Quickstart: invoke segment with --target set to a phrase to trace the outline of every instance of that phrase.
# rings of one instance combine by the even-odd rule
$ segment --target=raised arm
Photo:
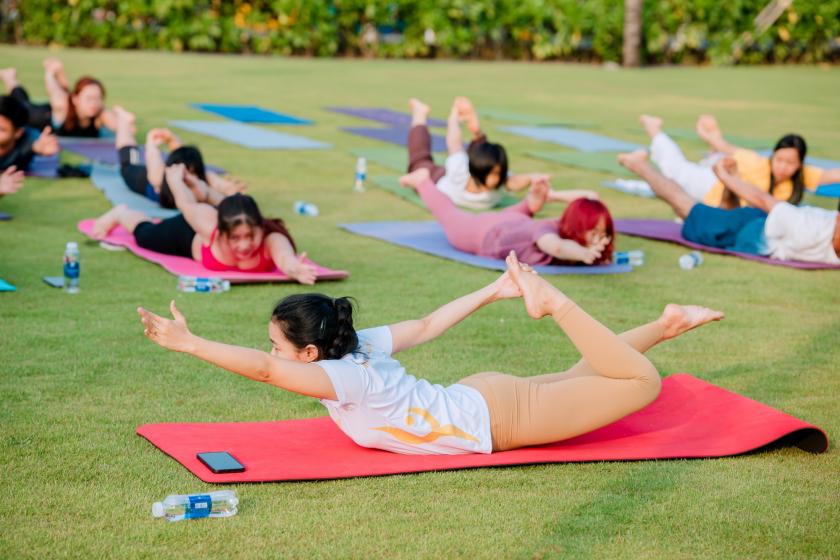
[[[539,238],[536,243],[538,248],[545,253],[559,260],[566,261],[581,262],[587,264],[591,264],[601,257],[603,251],[609,244],[611,240],[609,237],[600,238],[592,247],[583,246],[573,240],[565,239],[554,233],[546,233]]]
[[[392,354],[424,343],[434,339],[482,307],[500,299],[517,297],[521,295],[518,289],[509,278],[506,272],[495,281],[487,286],[444,305],[422,319],[410,320],[390,325],[393,343]]]
[[[201,238],[203,244],[208,244],[218,224],[218,215],[216,209],[208,204],[197,201],[194,194],[188,187],[185,180],[186,167],[182,164],[176,164],[165,168],[165,177],[174,199],[176,207],[180,210],[185,219]]]
[[[167,349],[188,354],[232,372],[256,381],[273,385],[292,392],[311,397],[336,400],[337,396],[328,375],[321,367],[314,364],[282,359],[262,351],[216,342],[198,337],[189,331],[185,318],[177,309],[173,300],[169,306],[174,320],[161,317],[142,308],[137,309],[145,328],[144,333],[147,338]]]
[[[727,188],[750,205],[768,213],[779,201],[770,194],[761,190],[738,175],[737,166],[734,160],[730,158],[724,158],[716,163],[714,167],[714,171],[723,184]]]

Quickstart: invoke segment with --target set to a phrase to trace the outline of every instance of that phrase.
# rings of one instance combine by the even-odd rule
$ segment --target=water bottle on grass
[[[633,250],[629,251],[615,252],[614,259],[615,264],[620,265],[643,266],[645,255],[643,250]]]
[[[201,494],[179,495],[175,494],[167,496],[163,501],[152,503],[152,515],[156,518],[164,517],[171,522],[187,519],[195,519],[207,517],[229,517],[235,515],[238,510],[238,499],[234,490],[225,490]]]
[[[177,289],[182,292],[218,293],[225,292],[230,290],[230,281],[215,277],[208,278],[181,275],[178,279]]]
[[[357,161],[356,168],[354,187],[354,192],[365,192],[364,182],[366,178],[367,168],[367,163],[365,157],[359,157]]]
[[[68,293],[75,294],[80,291],[79,283],[80,273],[80,255],[77,242],[67,242],[63,258],[64,284],[64,290]]]
[[[692,251],[691,253],[685,254],[679,257],[678,263],[681,268],[685,270],[689,270],[697,267],[703,263],[703,259],[702,254],[698,251]]]
[[[314,204],[308,202],[302,201],[296,201],[293,206],[294,212],[300,215],[306,216],[315,217],[319,215],[319,211],[318,207]]]

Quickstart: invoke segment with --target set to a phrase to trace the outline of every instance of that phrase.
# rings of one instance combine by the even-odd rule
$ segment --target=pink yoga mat
[[[682,225],[671,221],[650,219],[619,219],[614,222],[616,231],[623,234],[679,244],[690,248],[712,253],[728,255],[772,265],[809,270],[820,270],[827,269],[836,270],[840,269],[840,265],[834,265],[822,263],[795,261],[786,261],[753,254],[737,252],[708,246],[695,243],[684,238],[681,233]]]
[[[821,429],[756,401],[718,387],[686,374],[676,374],[665,379],[660,397],[646,408],[610,425],[585,435],[558,443],[490,454],[448,455],[403,455],[360,447],[341,432],[329,417],[311,419],[245,423],[185,423],[151,424],[140,426],[136,432],[206,482],[255,482],[344,478],[467,468],[563,462],[604,461],[718,457],[747,453],[773,443],[795,445],[809,452],[821,453],[828,449],[828,436]],[[227,451],[247,467],[243,473],[214,474],[196,459],[196,454],[204,451]]]
[[[287,282],[294,282],[288,276],[278,270],[266,273],[231,271],[215,271],[207,269],[197,262],[188,258],[166,255],[141,248],[136,244],[133,235],[119,225],[108,236],[104,241],[111,244],[125,247],[141,258],[157,264],[176,276],[183,275],[199,277],[215,277],[228,280],[232,283]],[[345,271],[328,269],[317,264],[312,261],[308,261],[316,267],[318,280],[337,280],[346,278],[350,275]],[[89,237],[94,223],[93,218],[79,222],[77,229]]]

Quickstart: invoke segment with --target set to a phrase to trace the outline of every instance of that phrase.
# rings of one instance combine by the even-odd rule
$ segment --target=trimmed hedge
[[[624,0],[294,0],[252,1],[232,0],[4,0],[0,24],[0,41],[35,45],[58,44],[83,47],[326,56],[431,57],[620,61]],[[768,0],[650,0],[645,3],[643,19],[643,60],[649,63],[762,62],[815,62],[837,59],[840,54],[840,0],[797,0],[782,15],[777,22],[761,35],[745,42],[743,34],[753,29],[753,20]]]

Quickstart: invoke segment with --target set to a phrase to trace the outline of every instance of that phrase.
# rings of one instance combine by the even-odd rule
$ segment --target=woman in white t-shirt
[[[479,210],[487,210],[500,205],[506,189],[510,191],[520,191],[540,181],[547,181],[550,177],[543,173],[533,173],[509,175],[506,151],[502,145],[489,142],[481,128],[478,116],[470,100],[464,97],[457,97],[454,102],[447,123],[446,143],[448,154],[443,166],[435,165],[432,154],[432,143],[427,124],[430,107],[415,98],[410,99],[411,123],[407,143],[409,161],[408,172],[423,168],[429,169],[432,180],[440,191],[444,193],[458,206]],[[552,190],[548,198],[553,201],[570,202],[578,198],[599,198],[596,192],[588,190]],[[464,149],[461,128],[465,122],[471,134],[470,144]]]
[[[776,199],[773,195],[758,188],[739,175],[737,164],[733,158],[724,158],[715,164],[713,170],[724,186],[750,206],[729,209],[717,208],[698,202],[675,181],[666,177],[651,165],[644,150],[619,155],[619,162],[645,180],[656,194],[671,206],[678,217],[683,219],[682,236],[690,241],[716,248],[765,256],[781,260],[812,262],[840,265],[840,212],[807,206],[798,206]]]
[[[360,446],[407,454],[444,454],[487,453],[549,443],[581,435],[611,423],[648,405],[658,396],[661,381],[657,371],[642,353],[657,343],[724,315],[701,307],[668,305],[660,319],[617,336],[510,254],[507,272],[488,286],[450,302],[424,318],[355,332],[350,300],[317,294],[298,294],[287,297],[276,306],[268,326],[271,353],[223,344],[196,337],[188,329],[184,317],[171,302],[172,321],[138,308],[147,338],[168,349],[184,352],[244,376],[320,400],[340,429]],[[568,371],[524,378],[491,371],[472,375],[447,388],[410,375],[393,356],[403,350],[432,340],[483,306],[495,301],[522,296],[529,316],[538,319],[550,315],[584,357]]]

